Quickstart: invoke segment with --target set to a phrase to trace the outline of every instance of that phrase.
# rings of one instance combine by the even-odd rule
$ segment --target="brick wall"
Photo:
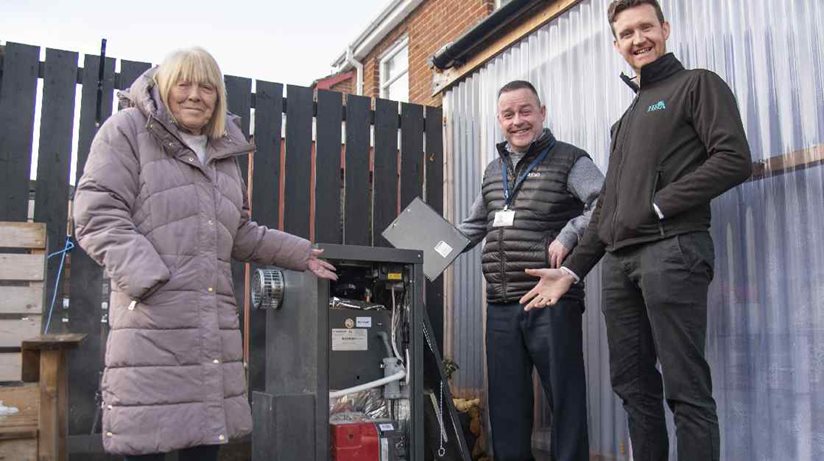
[[[355,93],[356,89],[356,78],[353,73],[352,77],[348,79],[333,85],[330,88],[331,91],[335,91],[347,94]]]
[[[432,73],[427,60],[438,50],[448,43],[453,41],[490,14],[494,8],[494,0],[427,0],[411,13],[408,18],[387,35],[362,61],[364,68],[364,95],[378,97],[380,81],[379,70],[380,57],[404,35],[408,36],[409,56],[409,101],[414,103],[437,106],[441,106],[441,96],[432,97]]]

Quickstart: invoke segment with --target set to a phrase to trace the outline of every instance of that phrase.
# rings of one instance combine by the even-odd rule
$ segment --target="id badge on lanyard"
[[[530,172],[547,156],[548,152],[555,143],[552,143],[538,156],[516,180],[512,191],[510,191],[507,165],[504,163],[502,168],[504,191],[505,204],[504,209],[496,212],[494,217],[493,228],[504,227],[510,227],[514,225],[515,214],[515,210],[510,209],[509,207],[514,195],[517,191]]]
[[[493,227],[510,227],[514,225],[515,211],[506,208],[503,210],[497,211],[494,216]]]

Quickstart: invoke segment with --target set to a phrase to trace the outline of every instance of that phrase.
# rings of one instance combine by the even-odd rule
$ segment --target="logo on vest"
[[[529,178],[536,178],[541,176],[541,173],[536,171],[532,171],[534,172],[529,172],[527,176]]]
[[[666,105],[664,100],[662,100],[658,102],[649,106],[647,112],[653,112],[657,111],[664,110],[666,109]]]

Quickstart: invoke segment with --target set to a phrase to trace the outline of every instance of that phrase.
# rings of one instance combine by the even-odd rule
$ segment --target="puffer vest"
[[[549,268],[547,248],[570,219],[580,216],[584,209],[584,204],[567,189],[568,174],[577,160],[588,155],[585,151],[564,142],[556,141],[549,130],[545,130],[544,134],[533,143],[514,171],[505,142],[496,145],[499,156],[488,165],[484,174],[482,192],[487,211],[487,229],[486,242],[482,254],[482,268],[487,284],[487,301],[491,303],[508,303],[515,302],[537,284],[538,279],[524,273],[525,268]],[[514,198],[509,208],[515,211],[514,225],[509,227],[493,227],[495,214],[504,209],[503,162],[507,162],[510,190]],[[547,155],[530,173],[517,191],[513,191],[515,180],[545,148],[554,143]],[[565,296],[583,299],[582,284],[575,284]]]

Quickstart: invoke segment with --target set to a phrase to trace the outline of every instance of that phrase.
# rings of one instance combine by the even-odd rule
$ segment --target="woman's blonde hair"
[[[169,111],[169,95],[174,85],[181,81],[202,84],[208,84],[214,87],[217,95],[217,99],[213,114],[203,131],[209,138],[214,139],[222,137],[226,130],[226,118],[227,108],[225,86],[222,73],[214,57],[201,47],[194,47],[187,49],[179,50],[169,54],[160,65],[154,77],[163,103]]]

